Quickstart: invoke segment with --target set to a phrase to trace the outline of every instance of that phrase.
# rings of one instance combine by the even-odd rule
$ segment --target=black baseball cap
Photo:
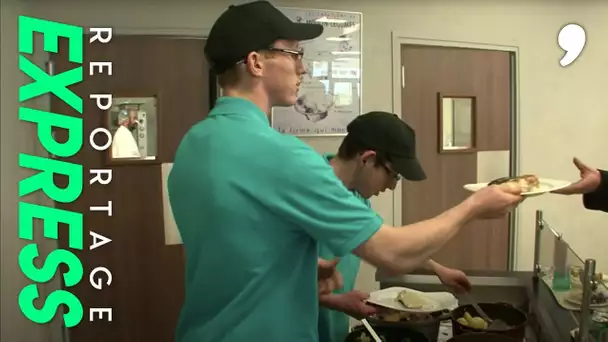
[[[381,111],[373,111],[359,116],[347,125],[347,131],[349,136],[362,143],[372,150],[387,155],[391,162],[393,169],[406,179],[412,181],[421,181],[426,179],[426,175],[416,156],[416,144],[415,131],[395,114]]]
[[[322,34],[323,26],[319,24],[303,23],[296,23],[292,21],[279,10],[267,1],[256,1],[240,5],[231,5],[216,21],[210,31],[205,47],[205,54],[212,68],[216,73],[220,74],[246,58],[248,54],[254,51],[270,48],[275,41],[281,39],[302,41],[316,38]]]

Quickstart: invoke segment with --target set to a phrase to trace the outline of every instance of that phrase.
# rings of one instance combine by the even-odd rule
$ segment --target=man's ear
[[[246,66],[248,70],[251,75],[259,77],[263,75],[264,63],[264,56],[257,52],[252,52],[247,56],[246,61],[247,61]]]
[[[369,150],[362,153],[361,154],[361,159],[363,164],[365,164],[369,161],[371,160],[375,160],[376,152],[371,150]]]

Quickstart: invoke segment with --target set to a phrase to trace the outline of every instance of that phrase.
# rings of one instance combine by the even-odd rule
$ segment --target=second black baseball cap
[[[301,41],[315,39],[323,33],[323,26],[319,24],[305,23],[296,23],[292,21],[279,10],[267,1],[255,1],[246,4],[230,6],[216,21],[212,27],[205,46],[205,54],[214,71],[220,74],[246,58],[249,53],[268,48],[277,40],[281,39]]]
[[[413,181],[420,181],[426,179],[426,175],[416,156],[416,142],[415,131],[395,114],[381,111],[373,111],[359,116],[348,124],[347,129],[348,135],[363,143],[370,148],[377,152],[386,154],[390,159],[393,169],[406,179]]]

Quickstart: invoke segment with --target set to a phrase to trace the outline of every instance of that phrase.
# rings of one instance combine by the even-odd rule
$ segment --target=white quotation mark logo
[[[577,24],[567,24],[558,32],[558,45],[565,51],[565,55],[560,60],[560,66],[565,67],[573,63],[580,55],[586,44],[586,33],[583,27]]]

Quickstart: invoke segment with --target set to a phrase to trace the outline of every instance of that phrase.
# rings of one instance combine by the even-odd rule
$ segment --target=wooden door
[[[85,145],[81,151],[68,161],[84,165],[84,192],[78,200],[70,204],[55,203],[58,208],[84,213],[85,241],[92,243],[89,231],[111,238],[112,242],[93,250],[86,248],[78,255],[83,263],[86,274],[80,284],[70,290],[80,298],[84,306],[84,318],[80,325],[69,331],[71,342],[130,342],[149,341],[168,342],[174,340],[174,332],[184,297],[184,253],[181,245],[165,246],[162,208],[161,163],[171,163],[180,140],[191,126],[205,117],[209,110],[208,71],[203,52],[205,40],[150,36],[114,36],[108,44],[90,44],[85,40],[84,81],[71,89],[84,100],[84,123]],[[96,127],[105,126],[105,116],[89,98],[89,94],[106,93],[118,94],[126,91],[136,93],[143,91],[160,95],[157,110],[158,147],[155,161],[139,164],[107,166],[105,152],[95,151],[88,143],[90,134]],[[108,287],[103,276],[103,288],[97,291],[89,282],[89,273],[98,266],[104,266],[112,272],[112,282]],[[95,184],[89,185],[89,170],[112,168],[112,181],[107,185]],[[92,61],[109,61],[113,63],[111,76],[97,74],[88,77],[88,64]],[[67,44],[61,44],[59,55],[52,55],[56,74],[71,69],[67,56]],[[89,308],[112,308],[112,321],[108,323],[106,318],[89,323]],[[51,111],[75,116],[80,115],[56,98],[52,98]],[[91,212],[90,206],[106,206],[112,200],[112,217],[106,212]],[[55,133],[58,141],[68,140],[63,131]],[[67,248],[66,235],[62,234],[59,240],[63,248]],[[98,144],[102,145],[106,139],[100,134]]]
[[[407,224],[430,218],[455,205],[471,194],[462,188],[464,184],[488,181],[487,177],[509,176],[510,124],[510,56],[508,52],[409,45],[401,45],[401,59],[404,79],[402,93],[402,118],[415,129],[417,138],[417,152],[429,179],[422,182],[404,182],[402,189],[402,223]],[[509,240],[508,217],[496,220],[475,222],[466,227],[451,241],[432,258],[445,265],[466,270],[506,270],[508,266]],[[474,99],[474,119],[471,123],[475,149],[439,153],[442,142],[439,131],[441,121],[439,96],[450,96]]]

